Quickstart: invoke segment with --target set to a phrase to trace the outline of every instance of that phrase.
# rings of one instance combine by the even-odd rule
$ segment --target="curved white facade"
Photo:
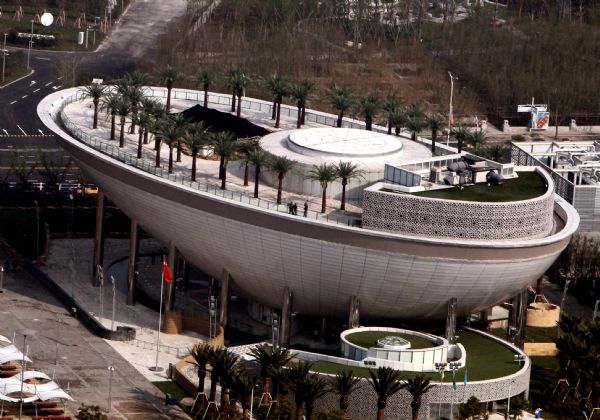
[[[503,241],[486,241],[431,238],[372,231],[284,214],[221,197],[158,177],[100,152],[69,135],[56,122],[63,98],[75,91],[55,93],[45,98],[38,107],[38,113],[46,125],[60,137],[66,150],[71,153],[79,166],[127,214],[136,219],[144,229],[161,241],[172,241],[185,258],[211,275],[219,278],[224,268],[229,271],[239,292],[246,297],[272,307],[281,308],[285,286],[293,292],[293,310],[308,314],[346,317],[352,295],[360,298],[360,316],[398,318],[439,318],[445,316],[448,298],[457,297],[459,316],[483,309],[514,295],[542,275],[568,243],[578,224],[578,215],[568,203],[557,197],[555,203],[555,213],[561,220],[559,232],[542,239]]]

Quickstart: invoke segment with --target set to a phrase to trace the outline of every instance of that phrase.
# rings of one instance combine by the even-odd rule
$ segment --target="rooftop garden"
[[[408,341],[411,345],[410,349],[420,349],[433,347],[437,345],[429,340],[409,334],[403,334],[394,332],[382,331],[365,331],[348,334],[345,338],[351,343],[364,348],[376,347],[380,347],[377,342],[379,340],[386,337],[399,337]]]
[[[521,368],[520,364],[514,361],[514,352],[504,345],[481,334],[469,331],[460,331],[458,341],[465,347],[467,354],[467,361],[468,381],[477,381],[497,378],[513,374]],[[314,362],[313,370],[319,372],[333,374],[346,370],[352,370],[357,377],[369,378],[369,368],[357,367],[351,367],[330,362]],[[420,374],[434,381],[439,381],[441,376],[437,373],[403,372],[405,378],[411,378]],[[463,382],[465,369],[460,368],[456,374],[456,382]],[[445,374],[443,382],[452,382],[452,375]]]
[[[545,181],[542,177],[535,172],[519,172],[518,178],[508,179],[501,185],[489,185],[486,183],[479,183],[474,185],[466,186],[462,189],[455,187],[425,191],[413,194],[422,197],[452,200],[474,201],[481,202],[506,202],[526,200],[535,198],[542,195],[546,192],[547,188]]]

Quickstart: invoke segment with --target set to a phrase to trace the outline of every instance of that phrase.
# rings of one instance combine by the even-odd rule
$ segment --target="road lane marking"
[[[31,81],[30,82],[30,86],[32,86],[36,84],[36,82],[37,81],[33,80]]]
[[[61,77],[57,77],[57,80],[61,80],[62,79],[62,75]]]
[[[40,57],[37,57],[35,58],[39,60],[50,61],[50,58]]]
[[[39,131],[41,135],[44,135],[43,131],[40,129],[37,130]]]
[[[12,105],[18,101],[16,100],[11,102],[10,101],[10,105]]]
[[[24,95],[23,97],[22,95],[22,99],[24,99],[28,97],[28,95]]]
[[[27,135],[27,134],[18,124],[17,126],[21,132],[25,135]]]
[[[37,92],[41,89],[39,88],[35,90],[34,89],[33,93]]]
[[[46,87],[52,84],[54,82],[50,82],[44,85],[46,86]]]
[[[6,135],[10,135],[9,134],[6,129],[3,129],[3,131]]]

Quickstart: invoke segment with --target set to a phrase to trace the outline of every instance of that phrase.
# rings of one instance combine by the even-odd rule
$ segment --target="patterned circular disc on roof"
[[[411,346],[409,341],[405,339],[398,336],[387,336],[382,338],[377,341],[378,346],[382,348],[389,349],[399,350],[404,349],[409,349]]]
[[[322,154],[342,156],[355,156],[359,157],[380,156],[396,153],[402,149],[402,143],[399,138],[385,134],[360,129],[342,128],[313,128],[294,131],[289,137],[289,144],[293,150],[306,155],[313,155]]]

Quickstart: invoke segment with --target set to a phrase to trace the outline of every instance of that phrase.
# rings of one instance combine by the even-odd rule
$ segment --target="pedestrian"
[[[292,202],[288,202],[288,213],[291,214],[293,213],[293,204]]]
[[[297,203],[293,203],[293,214],[296,215],[297,215],[298,207]]]
[[[304,205],[304,209],[303,216],[306,217],[307,217],[308,213],[308,201],[305,201]]]

